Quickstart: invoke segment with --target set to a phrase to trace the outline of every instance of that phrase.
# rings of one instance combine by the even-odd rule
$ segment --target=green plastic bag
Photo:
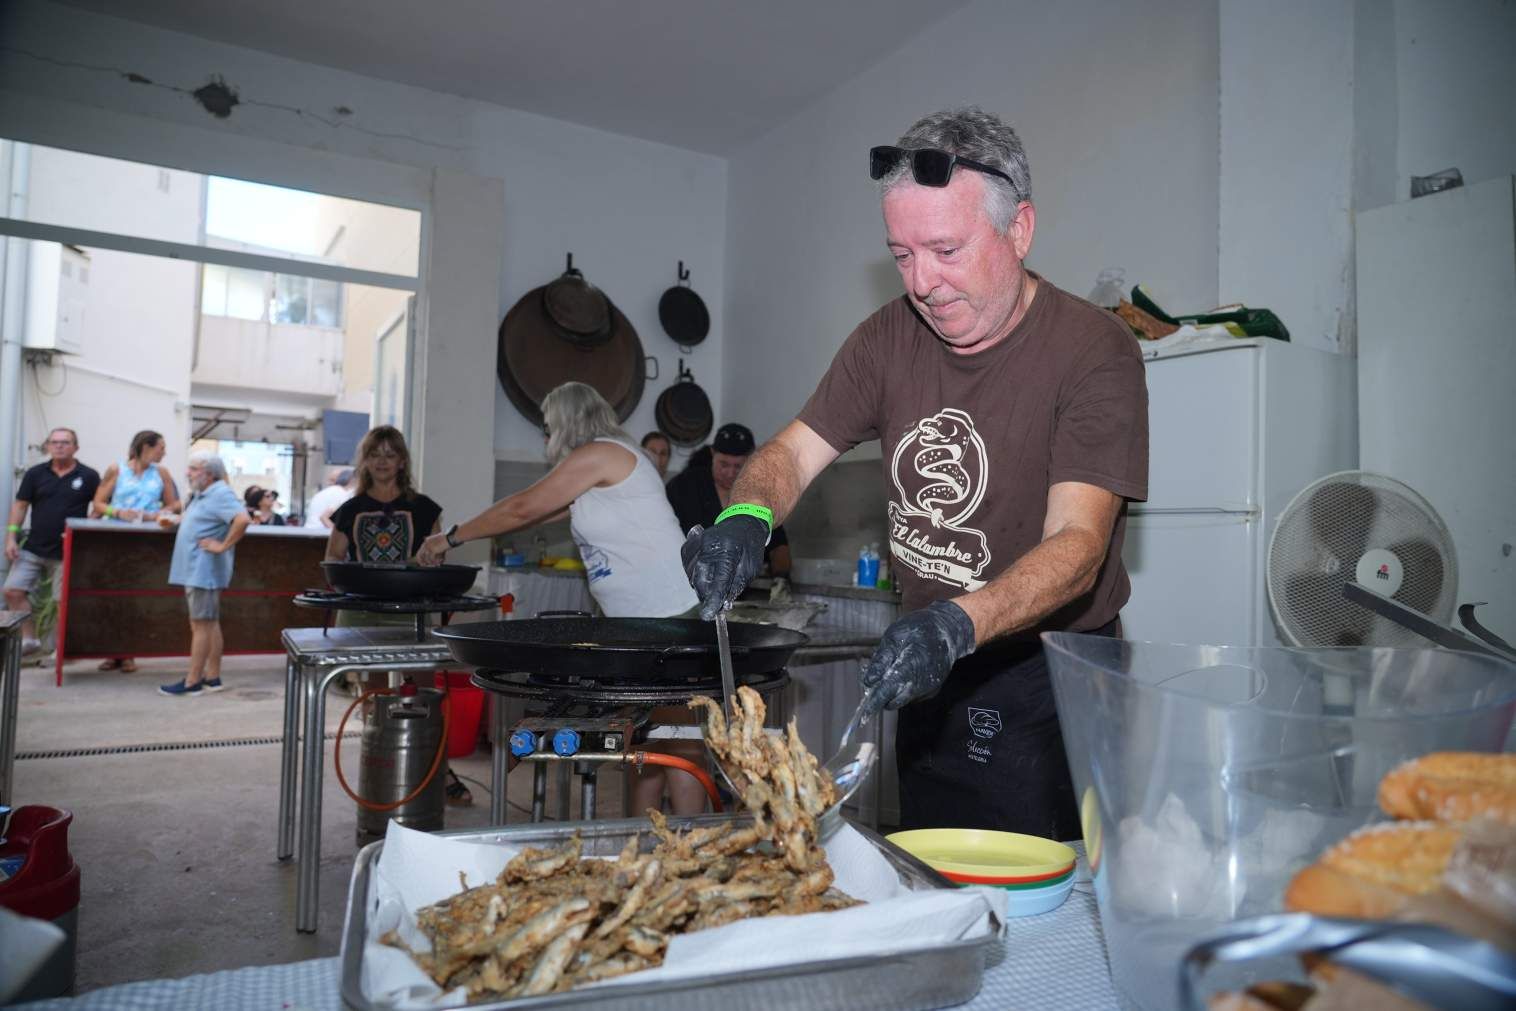
[[[1289,332],[1282,322],[1271,310],[1242,307],[1232,310],[1175,317],[1165,313],[1139,285],[1133,285],[1131,301],[1133,305],[1166,323],[1177,326],[1189,324],[1199,327],[1220,324],[1237,337],[1267,337],[1289,342]]]

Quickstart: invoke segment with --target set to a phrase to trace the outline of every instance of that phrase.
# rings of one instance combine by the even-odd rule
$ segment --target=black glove
[[[957,660],[973,651],[976,638],[972,621],[958,604],[940,600],[898,619],[886,629],[871,659],[858,676],[867,694],[866,714],[872,716],[882,708],[897,709],[912,701],[936,693]]]
[[[691,528],[681,551],[685,571],[701,602],[700,617],[705,620],[713,620],[717,613],[727,609],[761,568],[769,534],[767,525],[756,517],[736,514],[707,529],[697,526]]]

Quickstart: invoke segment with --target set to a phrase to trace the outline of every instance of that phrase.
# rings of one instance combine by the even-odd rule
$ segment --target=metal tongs
[[[1491,945],[1434,925],[1330,918],[1298,913],[1262,916],[1233,923],[1193,947],[1184,957],[1179,978],[1181,1007],[1187,1011],[1203,1011],[1199,980],[1208,966],[1217,962],[1242,962],[1312,951],[1327,954],[1332,961],[1389,985],[1434,1008],[1467,1011],[1503,1011],[1516,1005],[1516,959]]]
[[[865,696],[845,727],[837,752],[822,767],[831,777],[838,790],[838,798],[818,819],[819,836],[824,843],[844,824],[841,809],[867,778],[877,761],[878,753],[874,742],[862,742],[849,747],[850,740],[867,721],[866,706],[869,696]],[[715,617],[719,663],[722,682],[724,712],[731,714],[736,698],[735,681],[732,666],[727,614],[723,609]],[[740,797],[742,792],[717,755],[706,746],[713,764],[731,791]]]

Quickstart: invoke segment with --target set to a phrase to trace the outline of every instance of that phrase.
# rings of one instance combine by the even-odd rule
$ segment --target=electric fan
[[[1282,512],[1269,544],[1266,579],[1272,613],[1283,636],[1294,645],[1309,647],[1356,646],[1425,646],[1417,632],[1345,599],[1343,585],[1352,582],[1410,608],[1442,625],[1452,617],[1458,583],[1455,551],[1449,531],[1427,502],[1411,488],[1390,478],[1362,471],[1345,471],[1325,476],[1303,489]]]

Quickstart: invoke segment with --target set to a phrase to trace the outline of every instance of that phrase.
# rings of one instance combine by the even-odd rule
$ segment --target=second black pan
[[[616,677],[685,678],[719,674],[715,624],[694,619],[588,618],[546,618],[488,622],[470,622],[431,630],[447,643],[457,661],[475,667],[542,674]],[[737,623],[729,625],[734,675],[768,674],[783,668],[795,650],[810,640],[802,633],[772,626]]]
[[[471,588],[479,571],[477,566],[446,564],[435,566],[370,564],[348,561],[322,561],[322,566],[329,584],[338,592],[377,599],[402,600],[455,597],[465,593]]]

